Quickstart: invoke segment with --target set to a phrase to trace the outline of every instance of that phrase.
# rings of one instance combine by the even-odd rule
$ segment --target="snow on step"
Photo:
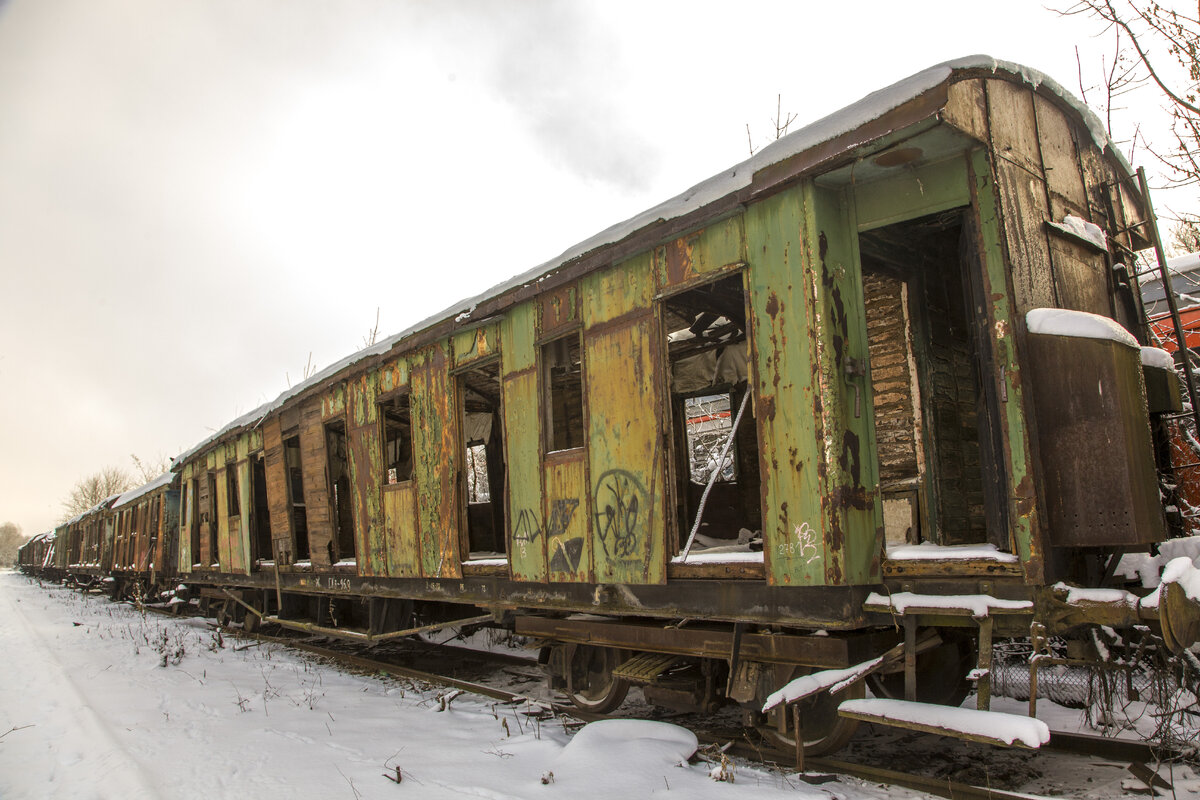
[[[984,617],[992,613],[1020,613],[1032,610],[1033,605],[1031,601],[1021,600],[1005,600],[982,594],[968,595],[931,595],[908,592],[895,593],[889,596],[873,592],[868,597],[864,605],[869,610],[878,610],[889,611],[902,615],[909,609],[950,613],[969,614],[975,617]]]
[[[1049,741],[1050,731],[1045,723],[1035,718],[999,712],[977,710],[890,699],[845,700],[839,707],[839,714],[861,720],[891,724],[932,733],[959,735],[975,740],[1010,746],[1037,748]]]

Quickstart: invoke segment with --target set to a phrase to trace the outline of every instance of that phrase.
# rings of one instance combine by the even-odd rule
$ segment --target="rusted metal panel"
[[[762,481],[764,553],[768,582],[773,585],[823,585],[828,544],[822,522],[822,475],[827,468],[821,443],[825,440],[816,347],[817,302],[811,237],[804,234],[809,227],[811,192],[787,191],[747,208],[746,229],[751,252],[750,267],[747,273],[756,403]]]
[[[239,437],[237,450],[240,458],[237,462],[231,464],[226,468],[236,470],[238,495],[237,502],[240,512],[235,526],[231,518],[230,545],[230,557],[224,571],[248,575],[251,569],[250,558],[250,532],[252,483],[248,461],[246,457],[247,442],[243,437]]]
[[[210,556],[214,549],[211,544],[216,533],[217,524],[213,514],[213,508],[215,501],[207,470],[201,470],[198,475],[198,510],[200,515],[199,534],[200,554],[193,554],[194,562],[201,565],[201,569],[207,569],[211,563]]]
[[[442,342],[420,351],[411,358],[411,409],[413,424],[414,472],[418,489],[418,514],[423,576],[461,577],[459,537],[460,530],[458,492],[462,459],[458,451],[457,408],[449,367],[448,343]]]
[[[451,338],[455,367],[463,366],[487,358],[493,357],[499,352],[500,342],[499,323],[490,323],[455,333]]]
[[[589,276],[582,283],[584,302],[584,366],[589,470],[592,487],[594,569],[596,581],[631,584],[666,582],[664,442],[659,430],[664,405],[660,331],[651,303],[654,281],[652,256],[648,254]]]
[[[180,473],[182,512],[180,518],[180,534],[178,540],[178,551],[177,566],[180,573],[191,573],[193,560],[191,549],[191,531],[198,499],[193,493],[191,480],[193,473],[193,467],[190,463],[185,465]]]
[[[538,308],[533,301],[513,308],[502,322],[501,384],[507,473],[506,500],[507,506],[509,563],[514,580],[540,582],[546,581],[547,569],[540,441],[541,431],[536,361],[537,317]],[[559,326],[569,316],[565,306],[550,305]],[[542,319],[545,323],[547,310],[543,304]],[[563,303],[571,302],[568,294],[561,299]]]
[[[228,513],[229,505],[227,475],[227,467],[222,467],[216,470],[216,522],[217,561],[221,566],[222,571],[228,571],[231,563],[231,549],[230,518]]]
[[[1027,309],[1021,306],[1021,293],[1016,289],[1017,273],[1006,263],[1002,241],[1007,232],[1002,221],[1005,176],[1013,176],[1012,167],[997,159],[997,175],[994,179],[986,150],[973,151],[969,158],[973,206],[978,222],[978,240],[975,244],[982,269],[981,282],[982,293],[989,301],[986,307],[992,374],[982,379],[994,381],[1000,404],[998,424],[1004,447],[1004,469],[1008,504],[1008,523],[1012,552],[1019,554],[1027,582],[1043,581],[1044,555],[1030,455],[1031,451],[1025,408],[1024,390],[1016,343],[1015,317]],[[1009,258],[1019,259],[1021,251],[1013,248],[1010,238]],[[1002,183],[999,192],[995,181]]]
[[[347,390],[345,382],[341,382],[329,388],[321,397],[321,416],[323,420],[328,420],[341,417],[346,413]]]
[[[262,425],[265,450],[265,469],[267,484],[267,492],[273,549],[273,557],[280,566],[290,563],[284,556],[293,552],[291,523],[289,511],[287,480],[287,471],[279,417],[269,417]]]
[[[590,581],[592,573],[592,556],[591,513],[586,472],[586,452],[580,448],[552,455],[546,458],[544,480],[546,499],[544,515],[549,574],[551,582]]]
[[[383,487],[382,494],[385,522],[385,542],[387,558],[387,575],[394,577],[420,577],[422,561],[416,507],[417,490],[414,480]]]
[[[1036,408],[1044,507],[1050,543],[1055,546],[1140,546],[1166,538],[1149,425],[1143,390],[1138,349],[1110,340],[1031,334],[1027,338],[1030,388]],[[1098,453],[1123,454],[1115,458],[1097,458]]]
[[[696,278],[725,267],[744,262],[746,258],[744,229],[741,215],[737,215],[669,242],[654,250],[654,264],[659,290],[684,285]]]
[[[536,300],[540,311],[540,325],[542,337],[551,336],[562,330],[580,322],[580,310],[578,286],[569,284],[544,293]]]
[[[328,486],[327,471],[326,436],[321,415],[321,399],[312,397],[302,405],[300,412],[300,449],[311,561],[314,565],[327,566],[331,564],[333,533],[333,516],[331,508],[331,493]]]
[[[360,376],[347,385],[348,431],[348,465],[352,489],[352,502],[354,511],[358,573],[365,576],[388,575],[388,562],[387,523],[381,489],[383,471],[378,400],[378,385],[383,375],[387,374],[390,385],[396,380],[392,365]]]
[[[882,508],[878,496],[878,468],[873,406],[870,400],[869,349],[853,204],[840,192],[818,189],[813,192],[814,225],[808,233],[816,238],[805,251],[817,257],[812,266],[820,319],[818,345],[826,470],[822,480],[823,526],[828,548],[823,581],[828,585],[873,583],[879,581],[883,531]]]

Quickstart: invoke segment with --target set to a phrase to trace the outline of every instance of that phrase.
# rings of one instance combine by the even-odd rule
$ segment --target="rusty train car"
[[[904,657],[871,677],[874,693],[922,702],[954,702],[977,680],[985,707],[992,637],[1069,634],[1083,626],[1160,625],[1160,608],[1067,591],[1108,586],[1120,554],[1148,550],[1168,535],[1159,494],[1153,419],[1178,409],[1178,400],[1147,401],[1147,379],[1170,383],[1175,374],[1138,351],[1148,340],[1135,279],[1123,267],[1156,236],[1145,195],[1093,116],[1051,80],[1019,66],[978,56],[930,68],[803,129],[671,200],[596,235],[559,257],[327,368],[177,457],[169,480],[139,497],[162,497],[149,528],[122,498],[95,515],[114,524],[112,536],[69,532],[61,569],[87,563],[109,576],[178,580],[250,627],[266,622],[375,642],[441,624],[488,621],[540,641],[549,678],[583,708],[609,711],[637,684],[651,702],[692,710],[740,702],[749,721],[787,742],[799,735],[812,753],[836,749],[857,723],[836,712],[838,698],[804,700],[801,714],[761,710],[767,695],[807,671],[854,666],[899,646]],[[1195,633],[1191,601],[1175,592],[1174,644],[1184,646]],[[862,696],[861,681],[839,696]]]

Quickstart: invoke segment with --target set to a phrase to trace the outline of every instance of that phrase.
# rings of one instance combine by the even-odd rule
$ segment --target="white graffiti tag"
[[[805,522],[794,527],[795,541],[782,543],[778,545],[779,554],[802,559],[809,565],[820,556],[817,533]]]

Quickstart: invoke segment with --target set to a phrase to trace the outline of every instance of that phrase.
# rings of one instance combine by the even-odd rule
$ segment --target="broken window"
[[[383,479],[386,486],[411,480],[413,473],[413,450],[410,399],[410,394],[405,393],[390,398],[379,404],[380,417],[383,430],[382,440],[384,473]]]
[[[303,470],[301,460],[300,437],[296,435],[284,440],[284,454],[287,479],[289,511],[293,536],[294,561],[306,561],[310,558],[307,525],[307,508],[305,503]]]
[[[251,507],[251,532],[252,562],[272,559],[271,531],[267,493],[267,485],[265,461],[261,453],[251,459],[251,480],[252,484]]]
[[[696,534],[689,552],[709,551],[714,552],[761,551],[761,506],[758,441],[753,405],[749,392],[746,299],[741,272],[662,299],[669,379],[678,547],[683,548],[694,530]]]
[[[240,516],[240,500],[237,465],[234,462],[226,465],[227,510],[228,516],[232,518]]]
[[[338,420],[325,425],[326,437],[327,468],[331,489],[331,499],[336,530],[335,542],[336,546],[335,560],[354,559],[356,552],[355,547],[351,485],[348,464],[348,443],[344,421]]]
[[[576,448],[584,446],[583,391],[581,357],[581,337],[577,331],[543,345],[541,358],[544,396],[545,443],[547,452]]]
[[[201,565],[201,544],[202,506],[200,500],[200,479],[192,479],[188,496],[190,501],[191,511],[189,519],[190,525],[190,538],[191,544],[190,553],[193,567]]]
[[[217,503],[217,485],[215,472],[207,472],[206,481],[208,491],[206,509],[207,518],[209,522],[207,539],[208,547],[206,555],[207,559],[206,564],[215,567],[219,566]]]
[[[504,493],[505,475],[499,370],[499,362],[493,362],[459,374],[458,381],[462,400],[460,426],[463,445],[464,496],[467,525],[467,559],[479,559],[499,556],[505,554]]]

